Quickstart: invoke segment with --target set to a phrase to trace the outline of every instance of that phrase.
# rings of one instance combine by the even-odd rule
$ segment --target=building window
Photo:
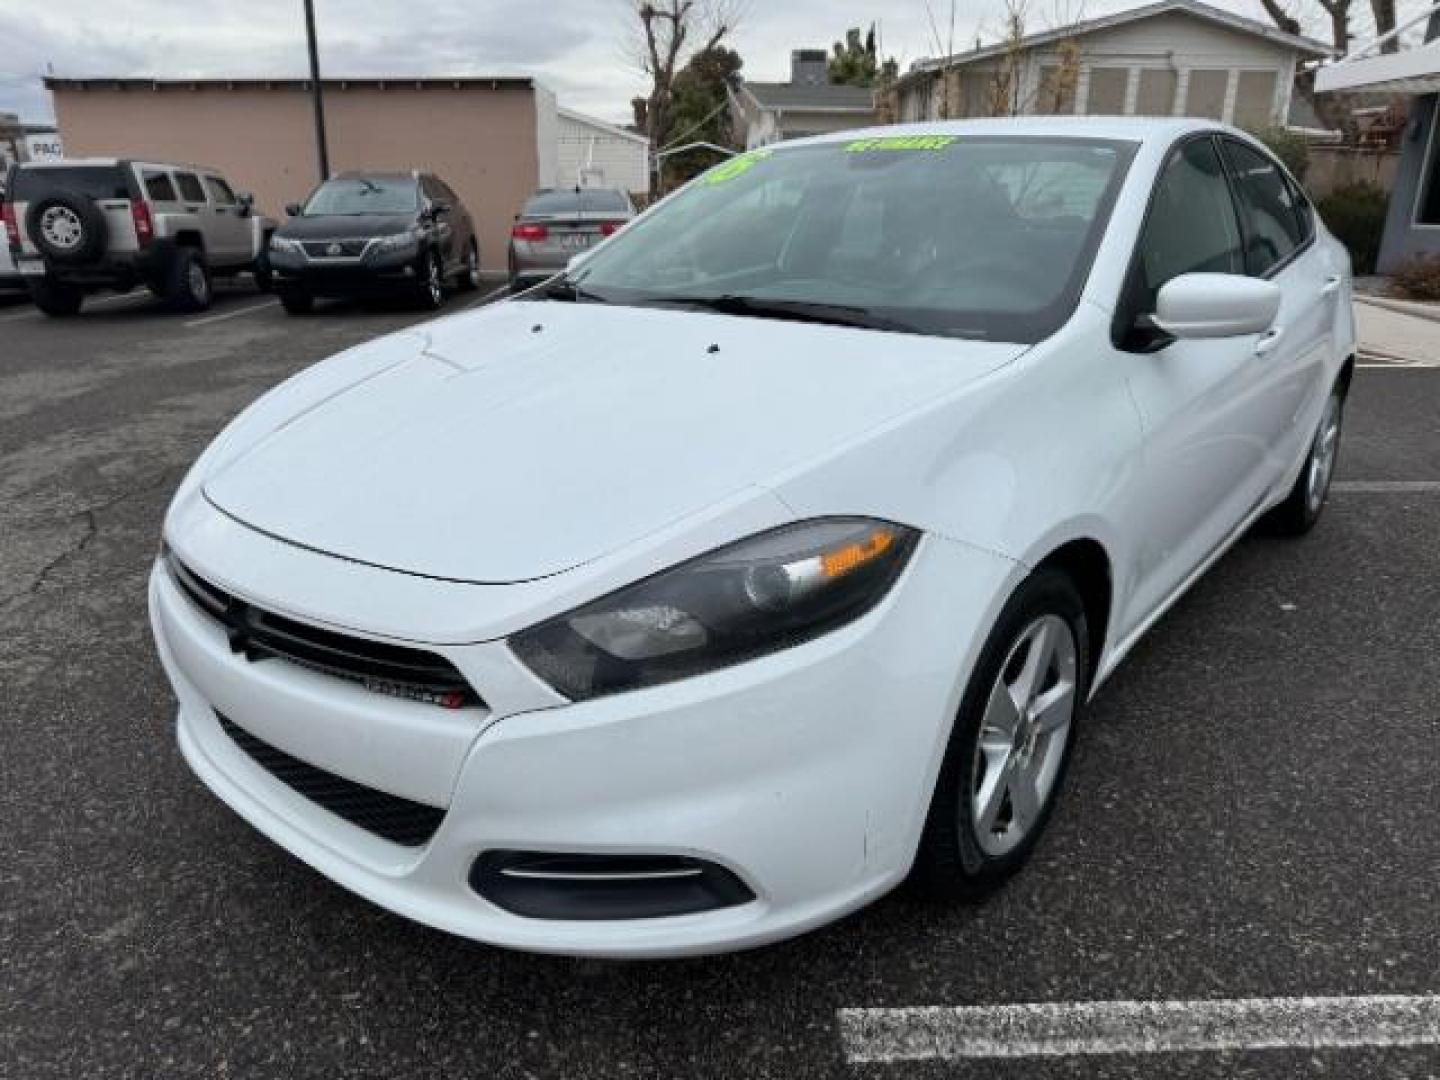
[[[1227,70],[1207,69],[1197,69],[1190,72],[1188,95],[1184,113],[1189,116],[1220,120],[1224,119],[1224,107],[1229,74]]]
[[[1135,111],[1138,116],[1169,116],[1173,114],[1178,80],[1177,72],[1169,69],[1146,69],[1141,72]]]
[[[1431,100],[1430,117],[1431,128],[1427,142],[1427,153],[1422,175],[1422,182],[1416,206],[1415,221],[1417,225],[1440,226],[1440,141],[1436,137],[1435,129],[1440,118],[1440,97]]]
[[[1240,73],[1234,112],[1234,125],[1255,132],[1269,127],[1277,121],[1274,115],[1277,73],[1273,71],[1245,71]]]
[[[1093,68],[1090,73],[1089,94],[1085,112],[1091,115],[1123,115],[1125,111],[1125,104],[1129,75],[1129,68]]]
[[[1040,76],[1039,96],[1035,113],[1052,115],[1073,114],[1075,109],[1076,72],[1059,66],[1042,66]]]

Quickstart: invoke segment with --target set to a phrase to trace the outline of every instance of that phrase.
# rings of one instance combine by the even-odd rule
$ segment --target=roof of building
[[[222,77],[184,78],[124,77],[100,76],[73,77],[46,76],[43,81],[49,89],[192,89],[307,89],[311,86],[309,78],[269,77]],[[534,86],[538,83],[533,77],[508,75],[486,76],[465,75],[461,76],[406,77],[402,76],[325,76],[319,81],[325,89],[345,89],[351,87],[413,87],[420,89],[448,87],[458,89],[464,86]]]
[[[874,97],[871,88],[846,85],[816,85],[746,81],[741,84],[743,90],[759,109],[834,112],[871,112],[874,108]]]
[[[648,146],[648,139],[643,135],[566,107],[557,105],[557,114],[578,123],[599,129],[613,136],[635,142],[642,146]]]
[[[1220,25],[1232,30],[1261,37],[1276,44],[1311,56],[1326,57],[1335,55],[1334,49],[1315,39],[1291,34],[1253,19],[1223,10],[1197,0],[1156,0],[1136,8],[1025,36],[1020,42],[1020,49],[1036,48],[1145,19],[1173,13],[1185,14]],[[943,58],[918,60],[901,82],[935,69],[961,66],[1003,55],[1011,47],[1006,43],[999,43]]]

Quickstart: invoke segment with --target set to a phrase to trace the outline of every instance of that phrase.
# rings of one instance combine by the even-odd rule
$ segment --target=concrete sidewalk
[[[1400,361],[1408,364],[1440,366],[1440,323],[1435,312],[1426,311],[1414,312],[1401,307],[1394,301],[1378,302],[1374,299],[1356,295],[1354,309],[1361,352],[1377,358]]]

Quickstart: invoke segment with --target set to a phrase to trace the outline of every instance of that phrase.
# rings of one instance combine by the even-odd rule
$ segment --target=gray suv
[[[88,293],[104,288],[126,291],[143,284],[177,310],[198,311],[211,306],[213,277],[252,273],[262,288],[269,288],[267,244],[276,224],[255,213],[250,195],[237,194],[218,171],[200,167],[119,159],[77,159],[16,164],[9,172],[3,216],[9,250],[39,309],[52,316],[75,315]]]

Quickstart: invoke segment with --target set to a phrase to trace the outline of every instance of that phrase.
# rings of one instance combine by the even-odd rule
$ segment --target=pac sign
[[[26,134],[25,139],[25,148],[28,159],[32,161],[60,159],[64,156],[63,144],[59,135],[54,133],[44,134]]]

